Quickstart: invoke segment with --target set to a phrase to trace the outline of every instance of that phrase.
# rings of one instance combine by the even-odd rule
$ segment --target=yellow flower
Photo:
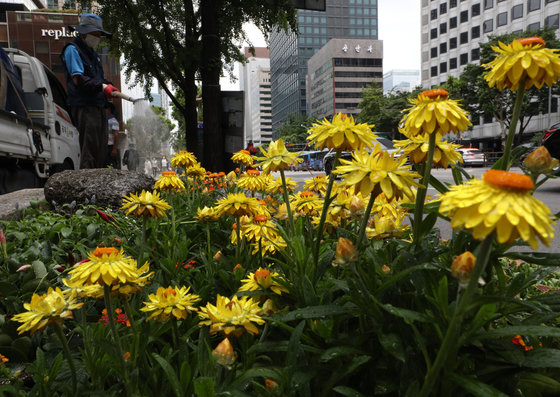
[[[336,246],[335,256],[335,260],[332,262],[333,266],[344,265],[348,264],[350,262],[357,260],[358,256],[358,252],[356,248],[350,240],[340,236]]]
[[[24,308],[28,311],[14,315],[11,320],[22,323],[17,330],[19,334],[28,331],[32,334],[44,328],[49,324],[53,322],[61,322],[67,318],[73,318],[72,311],[81,307],[84,303],[77,303],[75,293],[71,290],[61,291],[57,286],[56,290],[50,287],[45,295],[32,294],[31,303],[24,303]]]
[[[499,243],[510,243],[519,237],[530,244],[534,250],[538,245],[537,237],[548,246],[554,235],[552,216],[548,207],[530,194],[535,185],[528,176],[511,172],[496,170],[489,170],[483,176],[483,180],[472,179],[463,185],[452,186],[450,190],[441,197],[441,203],[439,211],[443,214],[451,217],[451,227],[456,228],[463,227],[472,232],[475,239],[482,240],[491,233],[496,232]]]
[[[364,151],[357,151],[352,154],[353,160],[347,160],[341,159],[342,165],[336,168],[333,173],[340,175],[344,178],[342,185],[347,186],[354,187],[356,192],[361,192],[362,196],[368,196],[370,193],[376,196],[383,191],[388,199],[400,198],[404,195],[409,197],[413,197],[412,186],[420,186],[413,178],[420,178],[419,174],[410,170],[410,166],[405,165],[406,159],[405,157],[396,158],[387,152],[382,150],[380,145],[376,145],[371,154]]]
[[[237,182],[237,186],[242,189],[246,189],[253,192],[256,191],[261,191],[265,190],[267,185],[267,181],[263,178],[258,170],[252,169],[241,175]]]
[[[103,285],[124,284],[130,283],[135,285],[138,281],[143,282],[145,277],[144,274],[150,270],[147,264],[138,269],[136,260],[124,255],[122,248],[120,251],[113,247],[107,247],[105,248],[96,248],[88,257],[89,260],[81,263],[75,266],[69,271],[70,279],[68,283],[72,286],[90,285],[97,284]]]
[[[186,169],[186,172],[188,176],[198,178],[203,178],[206,174],[206,170],[199,164],[201,163],[196,163]]]
[[[459,107],[458,101],[452,100],[448,98],[448,92],[443,89],[435,89],[421,92],[417,98],[409,100],[412,105],[408,110],[408,114],[403,117],[401,124],[404,122],[404,128],[402,131],[409,139],[418,135],[432,134],[436,133],[442,136],[450,132],[456,133],[467,130],[468,127],[472,125],[467,116],[467,112]]]
[[[406,211],[398,210],[395,215],[379,213],[374,215],[370,221],[368,227],[366,227],[366,235],[368,239],[383,239],[391,237],[400,237],[406,231],[410,229],[409,225],[403,223],[405,219]]]
[[[258,315],[261,309],[256,301],[246,296],[239,298],[235,296],[231,299],[218,295],[216,304],[215,306],[209,303],[204,307],[199,310],[199,316],[202,320],[198,325],[210,325],[210,334],[222,332],[227,336],[233,334],[240,337],[244,330],[252,334],[258,334],[258,330],[255,324],[264,324],[265,320]]]
[[[371,130],[372,125],[364,124],[356,124],[352,116],[338,113],[334,115],[331,123],[326,118],[320,123],[314,123],[309,130],[310,135],[306,138],[309,144],[313,144],[317,149],[322,150],[326,148],[331,149],[338,149],[342,151],[349,151],[372,147],[377,137]]]
[[[458,278],[461,284],[468,283],[476,261],[476,257],[468,250],[454,259],[451,266],[451,270],[454,277]]]
[[[278,230],[275,224],[271,221],[267,215],[261,215],[257,215],[253,218],[252,222],[244,223],[242,227],[242,234],[251,242],[255,241],[257,242],[262,239],[269,240],[275,240],[278,235]]]
[[[153,188],[168,192],[184,190],[185,188],[184,184],[181,180],[177,175],[175,171],[163,171],[161,177],[157,179]]]
[[[227,337],[212,351],[212,355],[218,364],[226,366],[230,366],[234,363],[236,359],[236,355],[230,342]]]
[[[291,208],[295,209],[295,212],[302,216],[314,216],[321,210],[323,205],[323,201],[316,195],[312,192],[305,191],[295,195],[291,196],[290,203]]]
[[[328,185],[328,180],[324,174],[320,174],[315,176],[311,179],[305,181],[303,190],[311,191],[316,193],[322,196],[326,193],[327,183]]]
[[[238,152],[234,153],[232,157],[231,158],[232,161],[237,164],[241,164],[247,166],[252,166],[254,162],[254,157],[252,156],[251,155],[249,151],[245,150],[241,150]]]
[[[248,215],[252,216],[260,214],[263,210],[263,205],[256,199],[248,197],[243,193],[229,193],[226,197],[217,201],[215,208],[218,216],[231,215],[236,216]]]
[[[429,144],[429,135],[419,135],[405,140],[395,140],[393,145],[397,148],[401,148],[404,155],[409,156],[409,161],[416,164],[419,163],[424,163],[426,160]],[[462,147],[460,146],[462,145],[450,143],[441,140],[441,135],[437,133],[436,140],[436,145],[434,149],[433,164],[434,167],[442,167],[447,168],[449,164],[456,164],[463,161],[461,153],[455,149]]]
[[[525,81],[525,88],[528,89],[534,86],[540,89],[545,84],[549,87],[556,83],[560,75],[560,58],[558,54],[559,49],[549,49],[545,48],[545,41],[538,36],[514,40],[509,46],[499,41],[499,47],[492,46],[492,48],[497,54],[495,59],[491,62],[481,66],[491,70],[485,75],[485,79],[490,87],[496,85],[499,90],[503,90],[507,86],[512,91],[516,91],[522,81]]]
[[[252,243],[253,250],[252,255],[260,254],[263,256],[267,255],[272,255],[279,251],[283,251],[287,246],[287,244],[283,238],[279,235],[275,235],[275,239],[261,239],[260,247],[257,242]]]
[[[186,169],[196,164],[197,162],[196,156],[192,152],[188,152],[184,150],[182,150],[177,153],[171,158],[171,166],[173,167],[182,168]]]
[[[218,220],[219,218],[216,212],[215,208],[206,206],[203,208],[197,208],[197,216],[194,218],[202,222],[212,222]]]
[[[177,319],[187,319],[187,313],[191,313],[197,309],[193,305],[201,299],[197,294],[189,294],[190,287],[181,286],[181,288],[175,287],[159,287],[155,294],[149,294],[148,298],[150,302],[144,302],[144,306],[139,310],[145,312],[151,312],[147,320],[155,319],[165,322],[172,316]]]
[[[138,217],[144,216],[146,218],[151,217],[156,218],[166,216],[164,211],[170,209],[171,207],[168,203],[160,198],[159,191],[147,192],[142,190],[141,194],[137,195],[132,193],[128,196],[123,196],[123,204],[121,209],[125,210],[125,214],[129,215],[132,213]]]
[[[277,179],[270,180],[265,190],[269,193],[273,193],[282,194],[284,189],[281,178],[275,178]],[[287,191],[291,193],[295,192],[298,183],[291,178],[287,177],[285,178]]]
[[[276,294],[280,295],[284,292],[287,293],[289,292],[287,288],[276,280],[281,279],[279,274],[276,272],[271,272],[270,270],[259,267],[254,273],[250,273],[246,279],[240,280],[243,284],[238,291],[250,291],[265,290],[269,289]]]
[[[259,147],[263,156],[257,158],[258,161],[257,166],[262,166],[263,172],[268,173],[272,171],[278,171],[288,169],[292,164],[296,164],[302,161],[302,159],[298,158],[299,152],[289,152],[286,148],[282,139],[278,139],[277,141],[271,141],[266,151],[261,147]]]

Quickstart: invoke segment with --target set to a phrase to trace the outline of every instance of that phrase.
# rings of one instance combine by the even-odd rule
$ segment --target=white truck
[[[6,193],[24,188],[41,187],[48,176],[62,170],[79,168],[80,150],[78,130],[72,125],[66,103],[66,92],[63,86],[53,73],[37,59],[17,49],[5,48],[0,51],[0,194]]]

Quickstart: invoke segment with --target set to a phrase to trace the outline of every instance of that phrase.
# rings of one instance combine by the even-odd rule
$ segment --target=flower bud
[[[527,169],[533,173],[542,174],[547,174],[558,165],[558,160],[552,158],[548,150],[544,146],[540,146],[533,151],[526,157],[524,161],[524,165]]]
[[[356,248],[350,240],[343,237],[340,237],[336,246],[335,259],[333,262],[333,266],[344,265],[352,261],[355,261],[358,257],[358,253]]]
[[[354,195],[351,199],[348,208],[350,210],[352,214],[356,216],[360,216],[364,214],[365,210],[365,205],[363,201],[358,196]]]
[[[464,284],[468,282],[470,278],[472,272],[476,261],[476,257],[469,251],[467,251],[462,254],[456,257],[452,262],[451,269],[453,276],[459,279],[460,283]]]
[[[230,342],[228,338],[224,338],[224,340],[213,350],[212,354],[217,363],[221,365],[228,366],[232,365],[236,359],[236,355]]]
[[[265,386],[267,390],[272,390],[279,386],[278,385],[275,381],[269,378],[268,377],[265,381]]]

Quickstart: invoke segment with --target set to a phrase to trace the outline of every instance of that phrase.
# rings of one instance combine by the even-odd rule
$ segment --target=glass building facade
[[[353,38],[378,40],[378,0],[326,0],[326,11],[298,10],[298,34],[281,31],[272,31],[269,41],[270,51],[272,108],[272,123],[273,131],[277,131],[288,118],[289,114],[309,114],[306,96],[307,61],[325,45],[331,38]]]

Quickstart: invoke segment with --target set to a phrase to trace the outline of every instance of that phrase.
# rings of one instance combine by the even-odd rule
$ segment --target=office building
[[[309,110],[306,95],[307,61],[323,47],[330,39],[335,38],[378,40],[378,7],[377,0],[326,0],[326,11],[299,10],[297,14],[299,34],[276,31],[271,32],[269,45],[270,49],[272,107],[272,126],[274,132],[285,122],[290,114],[307,114]]]
[[[244,135],[243,139],[245,143],[251,140],[257,146],[270,142],[272,138],[271,84],[270,81],[270,65],[269,48],[259,47],[254,48],[254,54],[250,52],[248,46],[245,49],[245,57],[248,63],[241,65],[240,76],[240,89],[245,92],[244,99]]]
[[[386,94],[392,91],[409,92],[413,91],[417,87],[421,85],[420,78],[420,70],[414,70],[394,69],[396,70],[391,70],[383,74],[383,93]]]
[[[479,43],[488,42],[488,35],[498,35],[508,33],[517,33],[546,26],[559,29],[560,1],[554,0],[422,0],[421,15],[421,77],[423,88],[429,88],[443,84],[449,76],[458,77],[468,63],[480,63]],[[499,139],[500,131],[499,124],[489,116],[480,120],[473,120],[474,128],[462,137],[483,149],[495,146],[494,141]],[[527,133],[545,130],[551,122],[557,121],[559,117],[557,99],[553,98],[551,109],[552,112],[546,115],[534,116],[526,129]]]
[[[382,63],[383,49],[382,41],[365,39],[332,39],[308,60],[307,102],[309,106],[309,115],[321,119],[325,117],[330,118],[336,113],[343,113],[357,115],[361,110],[358,106],[362,98],[362,89],[374,82],[381,85],[383,81]]]

